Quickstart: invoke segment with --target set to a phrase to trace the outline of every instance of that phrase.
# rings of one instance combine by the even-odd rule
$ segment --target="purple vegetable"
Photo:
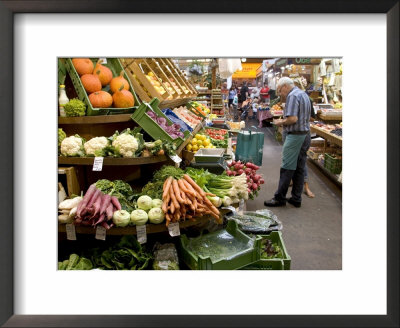
[[[117,197],[113,196],[112,195],[111,200],[113,204],[116,208],[117,210],[121,210],[121,206]]]
[[[79,217],[81,213],[81,212],[86,206],[92,197],[95,193],[97,189],[95,184],[92,184],[88,189],[85,195],[82,200],[79,204],[77,210],[77,216]]]
[[[103,199],[101,204],[100,211],[99,213],[101,214],[105,213],[108,206],[110,205],[111,201],[111,196],[107,194],[103,196]]]
[[[103,214],[105,213],[101,214],[98,220],[94,223],[93,222],[93,226],[95,226],[101,223],[105,220],[105,214]]]
[[[110,201],[110,204],[108,206],[106,210],[106,214],[107,220],[111,220],[113,216],[114,208],[113,204]]]
[[[159,118],[158,119],[158,123],[161,125],[165,125],[166,127],[167,123],[167,120],[165,118],[161,117]]]

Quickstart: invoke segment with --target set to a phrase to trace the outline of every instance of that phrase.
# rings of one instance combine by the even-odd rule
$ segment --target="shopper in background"
[[[311,191],[308,182],[308,166],[306,161],[304,172],[304,191],[306,195],[310,198],[314,198],[315,194]],[[313,106],[313,102],[311,98],[309,96],[309,100],[311,105],[311,114],[310,121],[314,121],[316,116],[315,113]],[[302,90],[302,91],[306,91],[300,79],[296,78],[294,81],[295,86]],[[287,135],[282,134],[282,138],[283,142],[286,136]]]
[[[233,114],[235,120],[238,116],[237,111],[237,91],[235,86],[233,85],[232,85],[229,91],[229,95],[228,104],[230,112]]]
[[[269,84],[268,86],[270,90],[269,89],[270,99],[272,100],[276,98],[276,78],[274,75],[273,78],[272,76],[270,80],[269,78]]]
[[[240,92],[240,100],[238,100],[242,103],[248,99],[249,97],[249,89],[247,85],[247,82],[243,82]]]
[[[236,95],[237,97],[237,92],[236,88],[232,85],[229,91],[229,96],[228,103],[229,107],[233,104],[233,100]]]
[[[270,90],[267,83],[265,81],[264,86],[260,91],[260,94],[261,98],[264,103],[269,104],[270,100],[270,96],[269,91]]]
[[[277,87],[278,94],[286,97],[286,103],[283,115],[285,119],[274,120],[274,124],[278,126],[283,126],[286,136],[282,151],[282,161],[278,188],[271,200],[263,202],[267,206],[275,207],[286,205],[286,201],[296,207],[301,207],[301,198],[304,182],[304,169],[307,157],[306,153],[310,145],[310,128],[309,124],[311,112],[311,105],[307,94],[294,85],[294,82],[289,77],[282,77],[279,81]],[[293,180],[293,185],[291,193],[291,198],[285,199],[291,180]]]
[[[252,99],[259,98],[260,96],[261,87],[261,83],[259,82],[256,87],[254,87],[252,88],[251,97]]]
[[[257,114],[259,103],[259,97],[258,99],[257,97],[253,99],[251,105],[252,112],[252,116],[249,116],[249,119],[257,119]]]

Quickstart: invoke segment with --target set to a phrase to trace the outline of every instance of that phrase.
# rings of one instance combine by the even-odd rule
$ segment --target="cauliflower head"
[[[81,137],[74,135],[76,136],[71,136],[66,138],[62,140],[61,145],[61,154],[64,156],[82,156],[84,155],[83,148],[83,141]]]
[[[95,137],[84,143],[85,154],[95,156],[104,156],[103,152],[104,148],[108,146],[109,142],[107,138],[105,137]]]
[[[135,153],[138,149],[139,145],[137,139],[133,136],[127,133],[124,133],[119,135],[113,140],[112,145],[117,151],[119,153],[124,157],[134,157]]]

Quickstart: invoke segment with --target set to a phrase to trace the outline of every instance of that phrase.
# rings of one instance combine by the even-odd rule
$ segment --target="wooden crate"
[[[153,98],[157,98],[161,101],[168,99],[174,99],[174,95],[173,95],[167,90],[163,93],[159,92],[148,79],[146,76],[150,71],[154,76],[155,80],[161,84],[159,78],[156,74],[149,66],[144,59],[133,59],[129,58],[124,60],[125,70],[128,76],[131,81],[135,91],[143,101],[149,102]],[[162,86],[164,89],[166,87]]]
[[[74,194],[76,195],[80,195],[81,190],[76,173],[75,168],[73,167],[59,167],[58,170],[58,174],[64,174],[66,175],[67,185],[67,192],[69,197],[70,197]]]
[[[189,90],[190,94],[195,96],[197,95],[197,91],[195,87],[189,82],[183,74],[177,67],[173,62],[172,60],[168,58],[163,58],[165,59],[160,58],[164,63],[174,74],[175,77],[176,75],[176,79],[183,85],[185,85],[188,90]]]
[[[163,62],[160,58],[147,58],[145,60],[149,67],[161,78],[164,88],[174,95],[174,99],[179,98],[186,98],[188,91],[185,93],[181,85],[174,75]]]

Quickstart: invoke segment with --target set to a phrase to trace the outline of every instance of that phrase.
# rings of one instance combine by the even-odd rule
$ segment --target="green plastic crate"
[[[81,82],[80,78],[73,65],[71,58],[67,58],[62,62],[64,62],[66,70],[69,74],[79,99],[85,103],[87,107],[86,116],[106,115],[110,115],[132,113],[140,104],[139,98],[137,96],[128,77],[124,71],[124,78],[128,81],[129,85],[129,91],[133,94],[135,102],[135,106],[127,108],[93,108],[93,107],[89,100],[88,95]],[[107,64],[102,64],[109,68],[113,72],[113,77],[118,77],[123,68],[118,58],[107,58]],[[104,91],[110,92],[109,86],[107,86],[102,89]],[[95,66],[98,58],[90,58],[93,62]]]
[[[186,104],[186,108],[197,116],[201,117],[203,119],[207,117],[205,116],[198,111],[191,103],[192,102],[190,102]]]
[[[324,156],[324,167],[330,172],[334,174],[340,174],[342,170],[342,159],[333,157],[332,154],[325,153]]]
[[[252,238],[240,231],[235,221],[229,221],[227,225],[226,229],[219,230],[206,235],[190,239],[185,235],[181,235],[180,240],[180,249],[181,257],[188,267],[193,270],[236,270],[247,266],[260,260],[260,254],[261,236],[254,236],[254,240],[252,245],[250,245]],[[191,241],[209,237],[215,237],[218,236],[232,236],[236,242],[242,243],[243,249],[233,256],[213,262],[211,258],[194,254],[190,249],[189,245]]]
[[[250,265],[243,268],[243,270],[290,270],[291,264],[291,258],[288,253],[285,246],[282,236],[282,231],[273,231],[268,235],[257,235],[263,239],[268,239],[277,244],[282,249],[283,255],[282,259],[278,258],[274,259],[262,259]]]
[[[155,140],[159,139],[171,142],[175,142],[178,147],[190,135],[190,131],[183,131],[184,137],[183,139],[179,137],[174,139],[150,117],[145,113],[150,110],[156,113],[160,117],[164,117],[169,125],[173,124],[158,107],[160,102],[158,98],[153,98],[149,103],[143,102],[134,112],[131,117],[140,127]]]

